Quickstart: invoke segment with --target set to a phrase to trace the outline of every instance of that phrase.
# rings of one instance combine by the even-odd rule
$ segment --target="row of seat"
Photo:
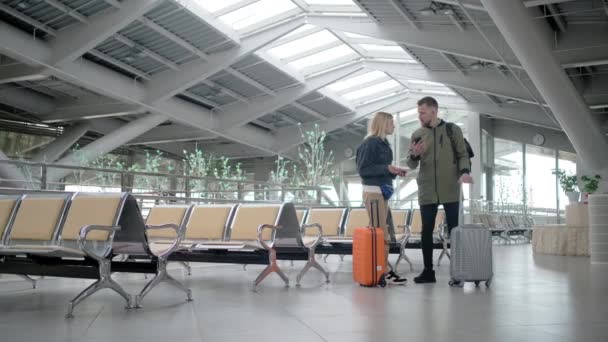
[[[18,256],[22,255],[48,257],[73,258],[86,258],[95,260],[98,264],[98,280],[77,295],[68,305],[68,316],[72,316],[73,308],[83,300],[100,289],[109,288],[121,295],[127,302],[127,307],[132,307],[132,298],[124,289],[111,278],[111,263],[110,256],[115,233],[120,230],[119,219],[126,197],[125,193],[92,194],[82,193],[60,193],[56,194],[26,194],[19,196],[8,196],[0,197],[0,256]]]
[[[473,223],[480,223],[486,225],[492,231],[493,235],[507,242],[512,242],[512,236],[518,236],[523,238],[529,242],[531,241],[532,229],[534,225],[534,222],[532,218],[528,216],[524,216],[501,214],[482,213],[482,214],[473,214]]]
[[[325,244],[352,243],[352,240],[355,228],[369,226],[369,220],[366,208],[346,208],[340,207],[336,208],[318,207],[319,208],[299,209],[297,211],[299,222],[304,226],[315,223],[322,227],[322,238],[321,242]],[[392,209],[391,212],[395,235],[395,242],[399,247],[399,257],[395,264],[395,270],[402,259],[409,263],[411,269],[413,269],[413,265],[406,253],[406,246],[418,247],[420,241],[422,229],[422,221],[421,214],[419,209]],[[443,238],[441,233],[445,223],[445,212],[438,209],[435,227],[433,235],[435,243],[442,243],[442,250],[437,263],[439,264],[444,255],[449,257],[448,247],[447,242]]]

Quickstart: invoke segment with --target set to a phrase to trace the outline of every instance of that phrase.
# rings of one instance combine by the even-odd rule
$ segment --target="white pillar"
[[[482,183],[481,185],[482,177],[482,161],[481,138],[480,114],[475,112],[469,112],[467,118],[468,140],[472,148],[475,153],[475,157],[471,159],[471,175],[475,181],[470,187],[469,199],[480,199],[482,195],[481,193]]]
[[[522,1],[491,0],[481,0],[484,7],[521,63],[530,78],[550,107],[556,118],[586,165],[593,169],[601,169],[608,166],[608,141],[597,120],[593,115],[552,52],[551,47],[554,38],[543,20],[534,19],[532,10],[525,7]]]

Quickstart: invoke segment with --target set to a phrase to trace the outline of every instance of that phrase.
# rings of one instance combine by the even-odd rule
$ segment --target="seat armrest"
[[[316,238],[310,246],[306,246],[304,247],[311,248],[315,248],[323,239],[323,231],[321,225],[317,223],[310,223],[312,224],[307,224],[302,226],[301,229],[300,234],[303,238],[305,235],[307,229],[312,228],[317,228],[317,229],[318,235],[317,233]]]
[[[275,235],[277,234],[271,234],[272,237],[269,243],[265,242],[262,236],[265,229],[270,229],[275,231],[282,228],[281,226],[277,226],[268,224],[261,224],[258,228],[258,234],[257,232],[258,241],[266,250],[270,250],[273,249],[275,242]]]
[[[177,236],[175,240],[168,249],[164,252],[160,254],[154,256],[161,257],[165,257],[169,255],[175,251],[179,246],[184,237],[185,231],[181,230],[176,224],[163,224],[161,225],[146,225],[145,228],[146,237],[145,242],[145,246],[147,250],[150,255],[154,255],[151,249],[148,235],[148,231],[153,230],[158,230],[170,228],[175,230]]]
[[[112,249],[112,244],[115,232],[122,228],[119,226],[113,226],[91,225],[86,225],[80,230],[77,242],[79,249],[92,258],[99,261],[108,257]],[[102,255],[99,255],[94,252],[87,246],[86,241],[88,234],[92,231],[105,231],[110,232],[108,239],[109,245],[103,253]]]

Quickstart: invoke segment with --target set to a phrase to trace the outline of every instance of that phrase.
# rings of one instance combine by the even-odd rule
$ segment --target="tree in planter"
[[[227,157],[218,157],[213,154],[207,155],[201,150],[197,148],[191,153],[184,151],[185,158],[184,162],[186,166],[185,174],[189,176],[222,179],[245,180],[240,163],[233,165]],[[209,180],[191,180],[191,188],[193,192],[200,192],[202,198],[225,198],[230,197],[227,193],[219,192],[217,196],[210,196],[209,191],[226,191],[231,188],[236,188],[236,182],[217,181]]]
[[[303,185],[308,186],[316,187],[328,182],[334,176],[333,163],[334,160],[333,151],[326,152],[325,147],[325,140],[327,136],[326,132],[320,129],[316,123],[311,131],[301,132],[304,143],[298,149],[298,162],[301,172],[293,174],[300,179]]]
[[[129,171],[137,171],[151,173],[159,173],[163,172],[172,173],[174,169],[173,165],[169,164],[165,170],[162,170],[163,159],[162,159],[163,153],[157,149],[153,154],[148,151],[145,152],[144,162],[142,166],[135,164],[129,168]],[[154,190],[158,192],[169,190],[170,186],[170,181],[169,177],[163,176],[147,176],[135,175],[134,183],[134,187],[149,190]]]
[[[576,175],[567,174],[565,170],[561,169],[554,169],[552,173],[557,176],[560,184],[563,190],[568,197],[571,203],[577,202],[580,194],[577,190],[577,179],[578,179]]]

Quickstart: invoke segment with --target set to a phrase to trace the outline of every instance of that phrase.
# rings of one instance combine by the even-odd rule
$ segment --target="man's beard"
[[[431,123],[433,121],[430,121],[426,123],[425,122],[421,122],[422,126],[428,128],[432,128]]]

